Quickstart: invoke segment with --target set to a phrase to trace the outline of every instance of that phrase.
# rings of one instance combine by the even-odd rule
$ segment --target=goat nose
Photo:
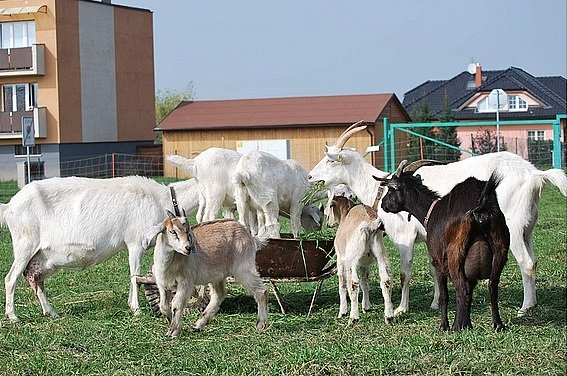
[[[189,252],[191,251],[191,247],[188,245],[184,247],[186,248],[185,249]]]

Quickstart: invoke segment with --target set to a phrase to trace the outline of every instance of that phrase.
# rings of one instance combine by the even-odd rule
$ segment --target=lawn
[[[16,311],[22,322],[15,324],[0,318],[0,375],[143,375],[339,375],[420,374],[443,375],[463,374],[484,375],[512,374],[567,375],[566,357],[567,201],[556,188],[544,189],[534,241],[538,262],[537,287],[538,306],[525,317],[515,317],[524,295],[517,263],[511,254],[500,284],[501,316],[508,329],[502,333],[492,332],[487,287],[481,283],[475,291],[472,313],[473,329],[459,333],[440,333],[438,312],[429,308],[432,297],[432,282],[428,272],[426,248],[422,245],[417,248],[410,294],[410,312],[388,326],[383,319],[383,306],[376,270],[371,275],[371,299],[374,309],[361,315],[361,320],[353,326],[347,326],[348,318],[338,319],[337,277],[326,279],[311,316],[307,316],[314,283],[283,283],[278,285],[288,312],[282,315],[274,297],[270,295],[269,328],[261,332],[255,332],[255,302],[236,285],[231,285],[229,295],[214,320],[200,334],[186,330],[176,339],[167,339],[165,319],[153,316],[144,297],[140,296],[143,313],[135,317],[130,314],[127,303],[129,277],[126,252],[121,252],[105,263],[87,270],[58,272],[47,281],[47,292],[54,307],[61,315],[59,319],[44,318],[35,296],[22,278],[16,292]],[[9,233],[4,227],[0,232],[0,270],[3,277],[13,261]],[[393,246],[388,244],[394,277],[399,274],[399,258]],[[197,312],[190,312],[182,318],[186,329],[196,320]],[[396,307],[400,297],[400,287],[394,283],[393,299]],[[144,271],[151,262],[151,251],[144,258]],[[455,299],[451,288],[450,318],[453,314]],[[3,306],[5,292],[2,284],[0,298]]]

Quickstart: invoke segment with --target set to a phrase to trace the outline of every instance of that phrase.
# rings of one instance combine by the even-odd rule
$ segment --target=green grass
[[[47,281],[47,292],[54,307],[61,315],[59,319],[42,318],[39,303],[22,278],[16,292],[16,311],[22,322],[16,325],[0,318],[0,375],[158,375],[350,375],[361,374],[502,375],[507,374],[566,375],[566,305],[567,257],[566,201],[555,188],[545,188],[543,195],[534,240],[538,263],[537,289],[538,305],[527,317],[515,317],[524,295],[517,264],[511,253],[502,277],[500,296],[501,316],[509,329],[501,334],[492,331],[487,288],[481,283],[475,290],[472,314],[474,329],[458,333],[439,333],[439,313],[429,308],[432,297],[432,282],[428,273],[426,248],[421,244],[417,249],[410,295],[410,312],[391,325],[384,324],[382,300],[375,270],[371,276],[371,296],[373,310],[362,314],[360,322],[349,327],[346,319],[337,319],[338,301],[336,276],[325,280],[311,317],[306,316],[315,283],[290,283],[278,285],[288,312],[282,315],[274,297],[270,296],[269,329],[255,332],[255,302],[237,286],[231,284],[229,295],[214,320],[200,334],[185,330],[177,339],[165,338],[166,320],[152,316],[142,293],[140,298],[144,313],[133,318],[127,307],[128,269],[125,251],[103,264],[83,271],[65,271],[57,273]],[[0,271],[4,276],[13,260],[8,230],[0,229]],[[399,258],[396,250],[389,244],[393,277],[399,274]],[[186,329],[197,319],[197,312],[184,315],[183,324]],[[396,306],[400,298],[400,288],[395,280],[393,298]],[[151,252],[144,257],[144,271],[151,262]],[[451,288],[450,317],[454,312],[454,296]],[[0,293],[0,302],[4,302],[3,284]]]

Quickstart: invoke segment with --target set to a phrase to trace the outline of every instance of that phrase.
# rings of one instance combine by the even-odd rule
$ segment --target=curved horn
[[[405,160],[405,159],[401,161],[396,170],[394,174],[394,176],[399,177],[403,171],[404,173],[405,171],[405,167],[408,163],[408,160]]]
[[[435,161],[437,160],[421,159],[423,160],[418,160],[410,163],[405,167],[404,167],[402,171],[405,172],[414,172],[418,169],[423,166],[432,165],[444,164],[443,162]]]
[[[339,149],[342,149],[346,143],[350,138],[353,134],[365,129],[366,129],[366,125],[361,126],[359,125],[363,123],[363,119],[357,122],[348,127],[339,137],[336,141],[334,145],[336,147]]]

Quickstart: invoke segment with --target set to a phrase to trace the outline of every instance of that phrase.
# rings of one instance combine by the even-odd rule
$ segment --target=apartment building
[[[22,143],[23,123],[29,125],[33,118],[32,159],[46,177],[60,176],[62,162],[109,153],[135,153],[138,147],[153,144],[153,129],[155,125],[155,105],[153,47],[153,20],[151,11],[112,4],[110,0],[0,0],[0,181],[16,180],[26,159],[27,149]]]

